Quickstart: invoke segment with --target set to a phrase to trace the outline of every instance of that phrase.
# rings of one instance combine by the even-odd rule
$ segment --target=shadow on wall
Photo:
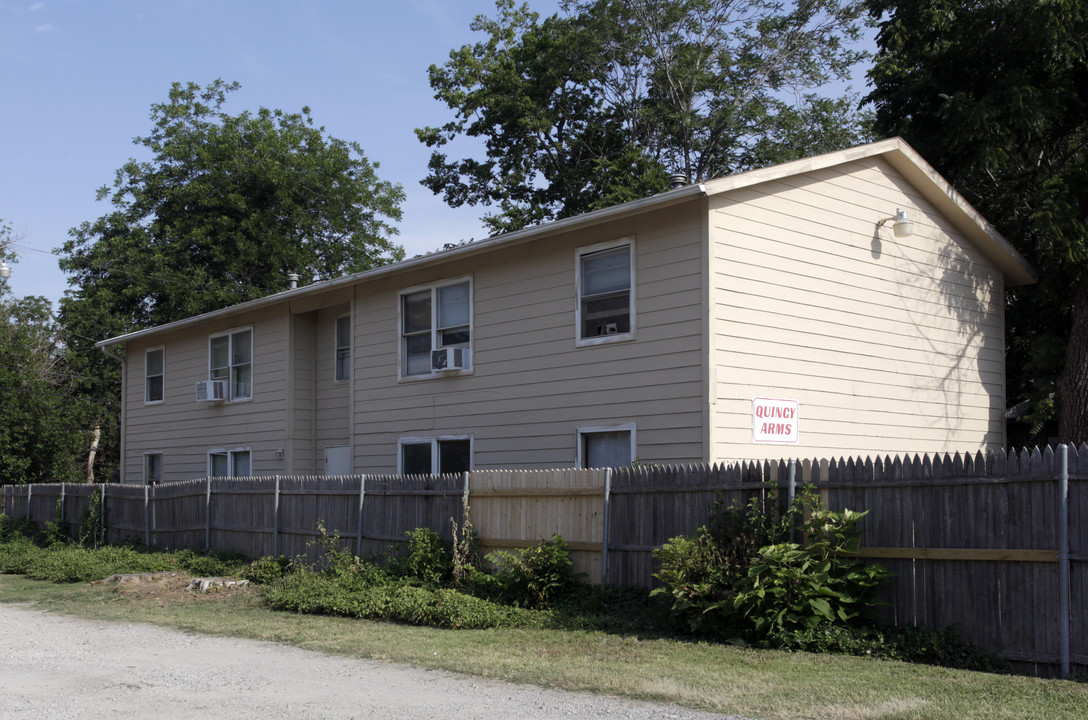
[[[982,444],[995,449],[1003,446],[1004,432],[992,425],[995,416],[1003,419],[1005,402],[1004,371],[1004,327],[1001,320],[1002,282],[1000,271],[993,267],[937,212],[922,202],[920,207],[909,209],[914,225],[911,237],[894,237],[889,224],[875,229],[871,245],[872,257],[916,279],[918,292],[902,292],[898,298],[901,309],[913,327],[921,347],[928,355],[933,372],[918,384],[919,398],[928,394],[943,399],[945,412],[927,414],[947,434],[946,441],[963,440],[956,434],[970,430],[965,408],[986,405],[989,423]]]

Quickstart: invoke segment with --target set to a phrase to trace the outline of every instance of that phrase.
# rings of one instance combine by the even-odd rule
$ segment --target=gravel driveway
[[[493,720],[512,718],[580,718],[669,719],[724,718],[671,706],[538,688],[372,661],[340,658],[266,642],[198,636],[147,625],[99,622],[48,614],[25,607],[0,604],[0,719],[38,720],[153,717],[159,720],[179,720],[210,716],[234,719],[387,718],[475,718]]]

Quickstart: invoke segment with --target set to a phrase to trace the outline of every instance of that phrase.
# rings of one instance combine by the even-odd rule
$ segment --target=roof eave
[[[717,179],[706,183],[708,195],[714,195],[745,187],[877,156],[882,157],[970,239],[1004,274],[1006,286],[1011,287],[1035,283],[1037,279],[1037,273],[1030,263],[930,165],[903,139],[898,137]]]
[[[435,252],[361,272],[281,292],[169,323],[124,334],[95,343],[95,347],[102,348],[155,334],[173,331],[215,319],[228,317],[290,300],[333,291],[345,286],[411,270],[419,267],[447,262],[485,252],[497,246],[509,246],[531,241],[542,235],[550,235],[582,229],[623,217],[635,215],[682,203],[706,195],[706,187],[701,184],[694,184],[641,199],[576,216],[491,237],[446,250]]]

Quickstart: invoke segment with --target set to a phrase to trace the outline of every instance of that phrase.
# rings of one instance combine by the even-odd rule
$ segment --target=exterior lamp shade
[[[912,235],[913,231],[913,223],[910,219],[906,210],[897,208],[893,221],[893,231],[895,236],[900,237],[908,237]]]
[[[5,279],[9,278],[11,274],[11,270],[5,261],[0,260],[0,279]]]

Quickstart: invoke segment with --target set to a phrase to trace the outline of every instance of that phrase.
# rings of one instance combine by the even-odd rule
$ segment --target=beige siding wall
[[[290,436],[287,441],[290,451],[288,466],[293,474],[316,474],[315,438],[316,394],[314,366],[316,361],[317,345],[317,324],[315,312],[294,314],[290,318],[292,330],[289,376],[292,384],[288,395],[292,398],[288,411],[289,416],[288,425]]]
[[[549,238],[356,286],[355,303],[355,399],[353,420],[355,467],[358,472],[394,472],[397,468],[397,442],[404,437],[472,436],[475,467],[539,468],[574,465],[578,427],[635,424],[637,455],[643,461],[666,462],[701,458],[703,451],[701,330],[703,323],[700,242],[705,214],[702,201],[687,206]],[[463,277],[473,279],[473,372],[462,376],[398,381],[399,342],[398,305],[401,290]],[[575,260],[577,248],[632,236],[635,242],[637,339],[586,347],[575,347]]]
[[[266,474],[285,471],[285,461],[276,457],[276,451],[285,447],[287,408],[289,325],[285,313],[268,309],[225,320],[209,322],[198,329],[184,329],[129,343],[127,348],[128,366],[124,396],[127,400],[124,482],[143,482],[143,454],[151,452],[163,454],[163,480],[170,481],[202,476],[207,473],[207,452],[213,449],[250,449],[254,473]],[[195,402],[195,382],[208,377],[209,336],[226,330],[253,328],[253,400],[215,404]],[[164,401],[160,404],[144,404],[145,349],[159,346],[164,348]]]
[[[350,379],[336,381],[335,376],[335,329],[337,317],[350,314],[350,304],[342,304],[317,312],[317,331],[314,349],[315,358],[312,367],[315,388],[316,424],[314,430],[315,473],[321,474],[325,472],[325,447],[349,445],[349,427]]]
[[[712,371],[712,446],[714,459],[960,450],[1000,446],[1003,442],[1004,379],[1002,275],[881,159],[872,159],[729,192],[711,199]],[[752,399],[755,395],[799,401],[799,444],[772,446],[752,443]],[[915,224],[913,237],[895,238],[890,222],[878,230],[876,222],[895,213],[897,206],[908,210]]]

